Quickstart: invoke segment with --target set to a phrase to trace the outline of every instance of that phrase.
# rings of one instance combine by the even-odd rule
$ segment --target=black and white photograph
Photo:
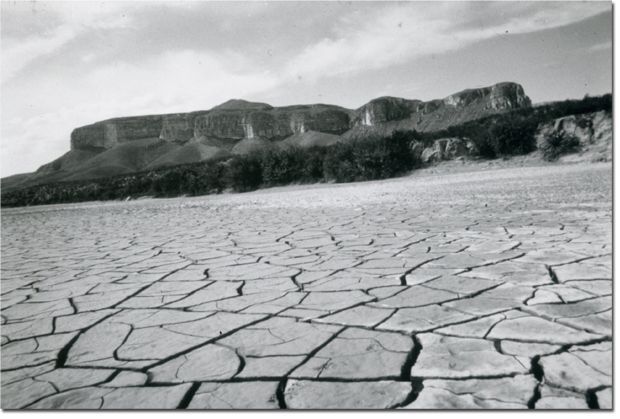
[[[291,410],[324,411],[512,411],[613,410],[613,2],[603,1],[0,1],[0,195],[1,212],[0,287],[0,403],[2,411],[232,411]]]

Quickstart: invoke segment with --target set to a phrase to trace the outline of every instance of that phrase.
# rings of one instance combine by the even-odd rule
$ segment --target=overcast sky
[[[71,129],[109,117],[208,109],[233,97],[281,105],[322,102],[356,108],[375,97],[387,95],[426,100],[440,98],[460,90],[507,81],[520,82],[535,103],[611,92],[612,15],[610,2],[462,2],[444,3],[378,2],[234,3],[174,2],[82,2],[78,3],[1,1],[1,176],[31,171],[68,151]]]

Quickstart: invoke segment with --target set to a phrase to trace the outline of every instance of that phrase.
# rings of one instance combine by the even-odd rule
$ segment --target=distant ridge
[[[521,85],[509,81],[487,87],[464,90],[442,99],[428,101],[414,100],[388,96],[376,98],[356,109],[347,109],[339,106],[323,104],[276,107],[263,103],[232,99],[208,110],[183,113],[113,118],[74,129],[71,134],[70,151],[32,173],[13,176],[3,179],[3,187],[17,188],[57,181],[90,179],[130,173],[157,167],[197,162],[239,154],[254,153],[265,147],[286,146],[310,147],[331,145],[338,141],[376,134],[385,135],[399,129],[414,129],[421,132],[436,131],[493,114],[532,106]]]

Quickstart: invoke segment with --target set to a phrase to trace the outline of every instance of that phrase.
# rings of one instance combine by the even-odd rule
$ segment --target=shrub
[[[353,148],[350,144],[344,143],[338,143],[330,147],[329,151],[326,155],[323,164],[323,168],[324,178],[327,180],[334,180],[337,182],[349,182],[355,180],[354,160],[353,153]]]
[[[226,188],[225,177],[225,173],[226,167],[224,162],[208,162],[198,167],[198,175],[196,178],[195,194],[199,195],[203,194],[220,193]]]
[[[523,117],[518,115],[513,115],[507,114],[492,121],[487,124],[475,126],[467,135],[474,143],[481,157],[492,158],[526,154],[535,150],[536,146],[535,134],[538,126],[538,121],[534,118]]]
[[[228,163],[224,175],[226,182],[234,191],[241,192],[249,191],[257,189],[262,183],[262,170],[259,156],[245,155],[243,156],[234,156]]]
[[[555,131],[545,138],[540,148],[543,158],[548,161],[555,161],[562,155],[578,151],[580,147],[579,139],[575,135],[568,134],[563,131]]]
[[[324,181],[324,161],[329,153],[330,147],[322,147],[316,146],[305,150],[303,154],[303,165],[300,180],[303,183],[309,183]]]
[[[283,149],[279,148],[266,150],[261,153],[260,160],[262,171],[262,180],[264,184],[268,186],[289,184],[300,180],[302,176],[304,164],[304,158],[302,150],[296,147],[288,147]]]
[[[600,97],[586,97],[580,100],[570,100],[493,115],[434,132],[399,131],[387,136],[364,137],[326,147],[303,149],[296,148],[266,151],[260,155],[240,156],[212,161],[161,168],[125,175],[80,181],[58,182],[2,192],[2,206],[36,205],[91,200],[119,199],[144,195],[169,196],[184,194],[197,195],[221,192],[228,187],[236,191],[249,191],[260,187],[298,182],[316,182],[330,180],[345,182],[386,178],[400,175],[415,168],[419,163],[410,149],[414,142],[428,147],[438,138],[455,137],[472,139],[481,157],[493,158],[527,153],[535,149],[534,135],[539,124],[562,116],[612,110],[612,96],[608,94]],[[579,142],[573,136],[557,133],[544,140],[541,150],[545,159],[554,160],[563,154],[578,150]],[[588,121],[578,119],[581,128],[587,128]]]
[[[334,180],[338,182],[345,182],[365,180],[382,179],[398,175],[413,169],[417,163],[411,149],[412,142],[415,141],[415,136],[408,132],[397,131],[388,137],[380,137],[358,138],[345,142],[339,143],[331,147],[325,157],[324,164],[324,177],[329,180]]]

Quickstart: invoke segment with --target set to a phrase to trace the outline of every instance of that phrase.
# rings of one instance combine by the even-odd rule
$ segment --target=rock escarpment
[[[357,119],[356,121],[358,125],[367,126],[371,126],[391,121],[401,120],[408,118],[419,109],[420,105],[425,103],[417,100],[410,100],[394,97],[380,97],[369,102],[358,109],[356,113]]]
[[[153,115],[112,119],[77,128],[71,133],[71,150],[95,150],[108,149],[129,141],[157,138],[164,141],[181,144],[191,141],[197,141],[231,150],[237,142],[245,139],[260,138],[270,141],[281,141],[293,135],[311,131],[339,135],[352,131],[362,132],[369,127],[416,129],[420,131],[434,131],[494,113],[530,106],[531,102],[520,85],[513,83],[501,83],[490,87],[465,90],[442,99],[426,102],[393,97],[383,97],[375,99],[355,110],[324,104],[274,107],[267,104],[237,100],[230,100],[208,111],[200,111],[182,114]]]
[[[579,153],[568,155],[561,158],[562,161],[570,161],[574,162],[587,161],[612,161],[612,142],[613,138],[612,121],[612,114],[604,111],[602,111],[592,113],[579,115],[572,115],[556,119],[540,126],[537,135],[537,144],[539,149],[547,137],[555,133],[559,133],[576,137],[579,141],[580,147]]]
[[[523,87],[519,84],[505,82],[488,87],[476,89],[470,89],[459,92],[440,100],[434,100],[426,102],[389,97],[375,99],[357,110],[353,128],[344,135],[351,138],[373,134],[388,135],[395,130],[410,130],[414,129],[420,132],[427,132],[443,130],[449,127],[497,113],[531,106],[531,100],[525,94]]]
[[[421,143],[416,143],[413,148],[413,151],[420,161],[424,163],[434,163],[446,160],[451,160],[463,157],[469,157],[476,154],[476,148],[473,142],[467,139],[459,138],[442,138],[437,140],[430,146],[426,147]]]
[[[120,118],[111,119],[75,129],[71,134],[71,150],[82,149],[108,149],[124,142],[149,138],[159,138],[162,127],[162,120],[164,116],[160,115],[155,115],[151,116],[147,116]]]
[[[184,144],[193,140],[228,149],[232,149],[236,143],[246,139],[260,138],[270,141],[279,141],[296,134],[308,131],[314,131],[340,135],[350,129],[354,112],[337,106],[327,105],[304,105],[275,108],[265,104],[248,102],[240,100],[232,100],[210,110],[183,114],[158,115],[139,117],[117,118],[74,129],[71,135],[71,150],[87,150],[108,149],[125,142],[149,138],[157,138],[169,142]]]
[[[489,87],[465,90],[442,99],[425,102],[394,97],[379,97],[354,110],[332,105],[321,104],[274,107],[268,104],[234,99],[208,110],[182,113],[114,118],[74,129],[71,135],[71,151],[38,169],[36,173],[20,177],[20,187],[39,183],[63,180],[76,180],[116,175],[168,165],[196,162],[238,154],[248,154],[273,145],[306,147],[331,145],[337,141],[373,135],[388,135],[396,129],[427,131],[434,131],[492,114],[530,106],[531,102],[520,85],[513,83],[500,83]]]

